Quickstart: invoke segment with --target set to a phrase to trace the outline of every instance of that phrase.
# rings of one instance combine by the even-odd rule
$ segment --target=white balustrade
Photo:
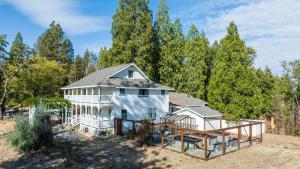
[[[112,101],[112,95],[101,95],[100,98],[100,103],[111,103]]]

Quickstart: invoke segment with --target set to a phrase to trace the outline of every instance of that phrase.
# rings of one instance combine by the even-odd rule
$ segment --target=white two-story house
[[[80,128],[91,133],[95,133],[108,128],[114,128],[114,118],[118,118],[130,120],[143,120],[147,118],[151,118],[157,121],[166,113],[169,111],[169,91],[173,90],[172,88],[153,82],[134,64],[131,63],[98,70],[83,78],[69,85],[62,88],[64,92],[64,98],[70,100],[72,104],[72,110],[71,114],[68,114],[66,118],[68,123],[75,125],[80,125]]]

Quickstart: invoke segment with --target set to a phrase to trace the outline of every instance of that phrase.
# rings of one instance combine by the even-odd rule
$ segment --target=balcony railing
[[[100,95],[100,103],[111,103],[112,101],[112,95]]]
[[[100,103],[104,103],[107,104],[112,103],[112,99],[113,95],[99,95],[101,96],[97,95],[65,95],[64,98],[71,101],[76,102],[87,102],[98,103],[100,100]]]

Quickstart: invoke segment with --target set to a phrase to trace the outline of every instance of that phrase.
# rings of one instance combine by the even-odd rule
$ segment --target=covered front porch
[[[88,104],[73,104],[72,107],[72,115],[69,119],[68,121],[70,122],[72,126],[79,125],[80,125],[80,128],[87,132],[94,132],[99,131],[110,128],[113,128],[113,112],[112,105],[108,105]]]

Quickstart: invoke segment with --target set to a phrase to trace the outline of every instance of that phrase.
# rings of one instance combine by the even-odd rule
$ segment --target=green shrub
[[[44,104],[40,102],[37,106],[34,117],[33,117],[32,121],[30,121],[24,117],[22,116],[18,116],[15,118],[16,122],[16,127],[15,129],[8,138],[8,140],[11,144],[12,145],[18,148],[21,152],[25,152],[26,153],[31,151],[32,150],[36,150],[43,146],[51,144],[53,139],[52,126],[50,118],[50,114],[45,112],[45,106]]]

